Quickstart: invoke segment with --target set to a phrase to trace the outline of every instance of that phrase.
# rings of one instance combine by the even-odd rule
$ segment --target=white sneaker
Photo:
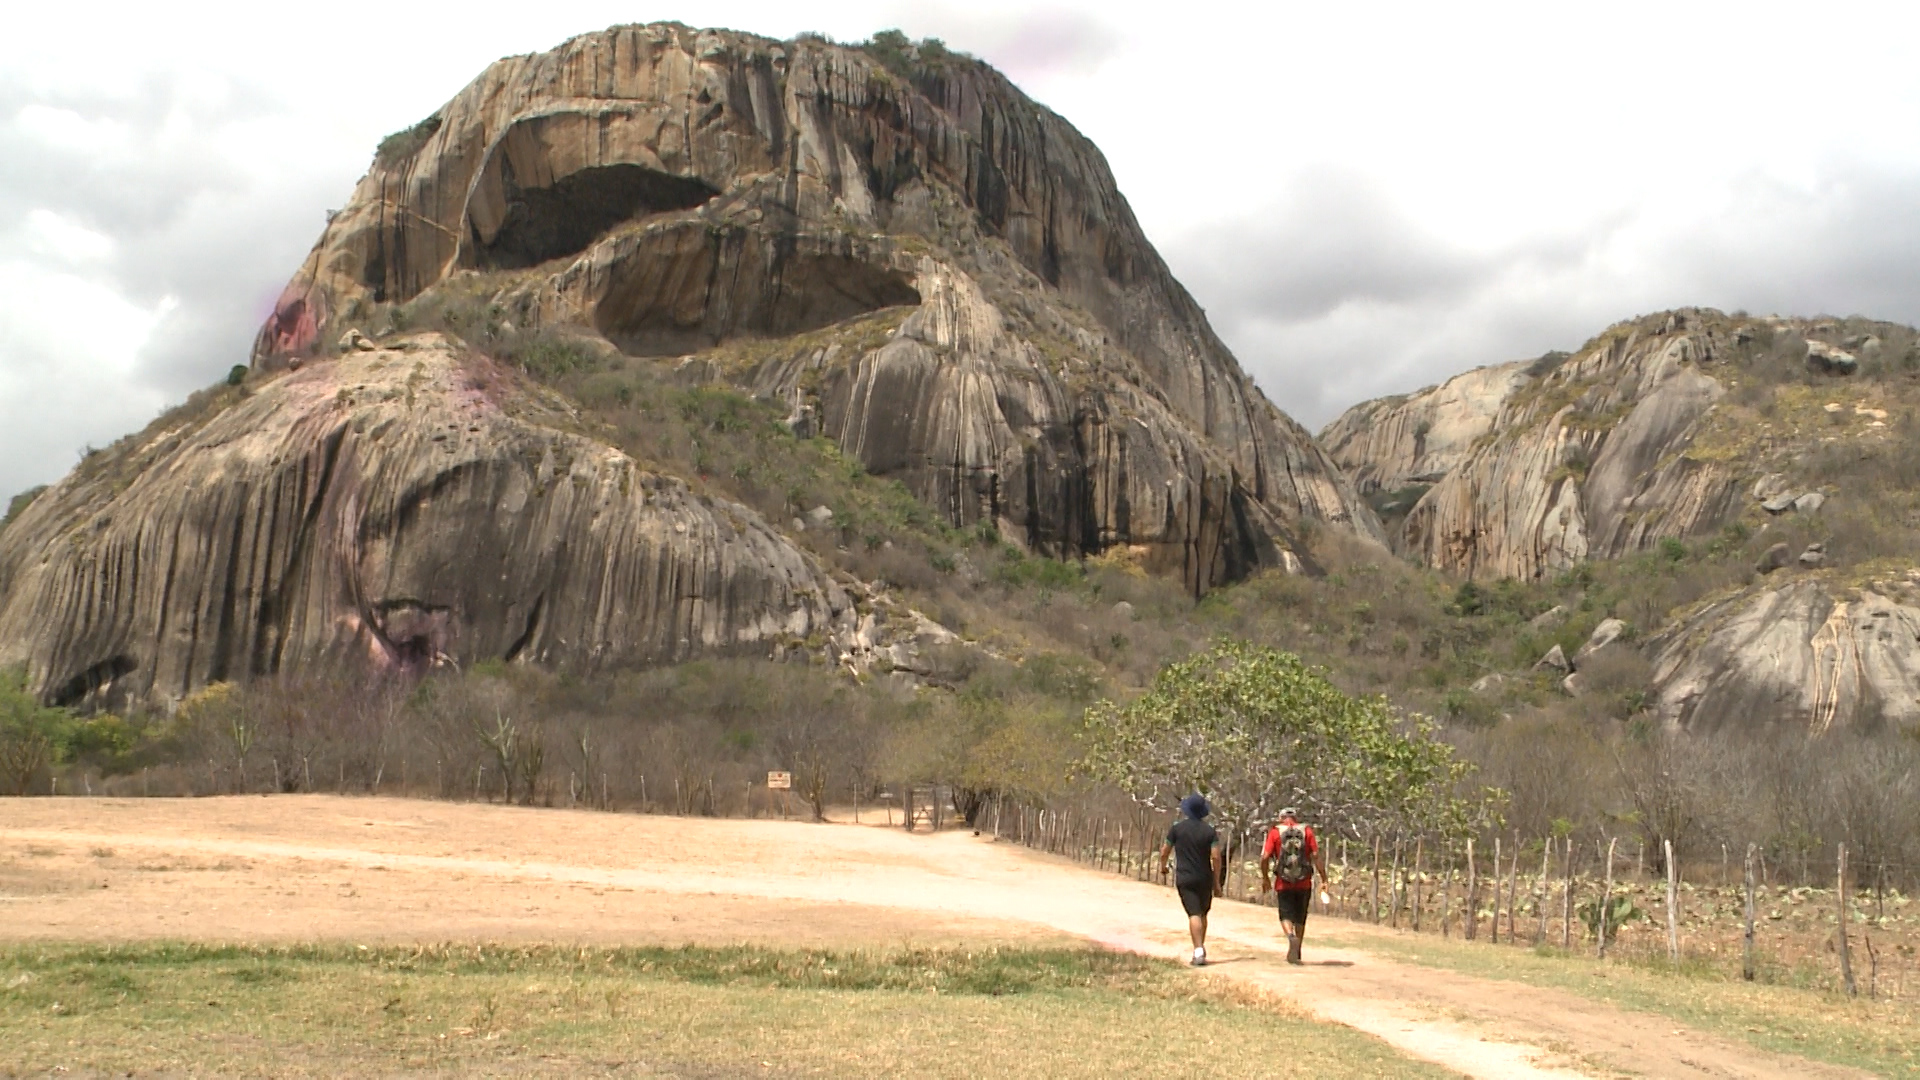
[[[1206,953],[1204,948],[1195,948],[1190,963],[1193,966],[1205,966],[1207,962]]]

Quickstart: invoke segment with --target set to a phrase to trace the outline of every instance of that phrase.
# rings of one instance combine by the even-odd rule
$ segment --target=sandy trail
[[[1185,955],[1184,918],[1167,890],[959,832],[912,835],[882,827],[651,817],[385,799],[302,796],[172,800],[41,799],[0,801],[0,940],[132,941],[158,938],[238,942],[342,940],[362,943],[478,940],[645,944],[759,942],[785,945],[1034,944],[1081,939],[1161,955]],[[1793,1078],[1863,1075],[1762,1052],[1642,1014],[1625,1013],[1563,992],[1399,964],[1366,952],[1367,941],[1391,933],[1328,918],[1311,922],[1307,967],[1279,963],[1284,943],[1272,910],[1223,902],[1212,919],[1210,977],[1242,981],[1299,1002],[1323,1018],[1367,1031],[1407,1053],[1476,1077],[1655,1076]]]

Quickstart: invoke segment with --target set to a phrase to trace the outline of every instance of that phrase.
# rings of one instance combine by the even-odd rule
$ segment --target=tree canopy
[[[1295,806],[1324,827],[1362,836],[1388,831],[1459,835],[1490,805],[1491,791],[1462,798],[1470,767],[1456,758],[1425,717],[1397,715],[1384,699],[1348,696],[1294,654],[1228,640],[1199,655],[1165,666],[1148,692],[1126,705],[1104,699],[1088,709],[1084,767],[1091,776],[1115,783],[1144,805],[1171,810],[1185,794],[1197,790],[1210,798],[1220,822],[1230,829],[1247,829],[1273,820],[1282,807]]]

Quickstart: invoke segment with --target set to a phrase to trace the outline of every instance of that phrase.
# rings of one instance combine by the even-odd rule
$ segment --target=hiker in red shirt
[[[1279,917],[1289,939],[1288,964],[1302,964],[1301,953],[1306,921],[1313,892],[1313,879],[1316,868],[1324,886],[1327,873],[1312,827],[1299,823],[1295,807],[1281,810],[1279,823],[1270,829],[1263,846],[1261,867],[1263,890],[1269,881],[1276,891]]]

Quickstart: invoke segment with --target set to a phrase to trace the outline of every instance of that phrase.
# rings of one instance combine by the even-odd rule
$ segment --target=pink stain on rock
[[[256,364],[293,360],[310,356],[317,351],[321,323],[326,316],[317,297],[299,284],[288,286],[261,331],[255,350]]]

